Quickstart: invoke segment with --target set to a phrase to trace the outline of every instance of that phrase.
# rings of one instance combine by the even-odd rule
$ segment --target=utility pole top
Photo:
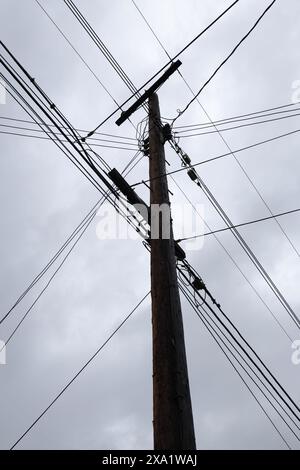
[[[167,69],[161,77],[151,85],[149,89],[144,92],[132,106],[128,108],[128,110],[122,112],[120,118],[115,122],[119,126],[124,122],[156,91],[175,71],[179,68],[182,63],[179,59],[178,61],[173,62],[171,66]]]

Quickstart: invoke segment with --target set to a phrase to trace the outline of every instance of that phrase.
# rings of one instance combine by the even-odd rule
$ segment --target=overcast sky
[[[149,290],[149,257],[140,240],[99,240],[96,235],[97,218],[46,292],[41,298],[7,347],[7,365],[0,365],[1,400],[0,405],[0,446],[4,449],[10,447],[125,316]],[[100,195],[52,142],[0,134],[1,144],[0,174],[1,226],[0,301],[2,317],[98,199]],[[152,396],[151,307],[149,298],[90,366],[67,391],[17,447],[25,449],[136,449],[152,447]],[[278,0],[259,26],[201,94],[200,102],[213,120],[291,103],[293,91],[292,83],[300,79],[299,25],[300,5],[298,0]],[[198,449],[280,449],[286,447],[255,401],[188,305],[182,301],[189,372]],[[35,0],[0,0],[1,38],[76,128],[91,130],[115,108],[114,103],[55,28]],[[300,367],[291,363],[291,343],[214,237],[206,237],[202,249],[188,252],[188,261],[199,271],[209,288],[231,318],[295,399],[300,399]],[[75,0],[77,5],[138,88],[168,60],[130,0]],[[274,213],[299,208],[299,153],[300,135],[295,135],[236,155]],[[269,2],[265,0],[242,0],[227,15],[183,54],[181,72],[196,92],[255,21]],[[169,54],[174,55],[232,2],[222,0],[136,0]],[[273,220],[240,229],[242,234],[297,314],[300,315],[299,289],[300,259]],[[198,167],[199,173],[235,224],[270,214],[232,156]],[[129,97],[129,91],[72,15],[62,0],[39,0],[119,103]],[[300,338],[299,332],[229,232],[218,237],[294,340]],[[299,116],[295,118],[222,133],[233,149],[299,128]],[[159,91],[162,117],[173,118],[186,104],[192,95],[176,73]],[[179,142],[195,163],[227,151],[225,144],[217,134],[183,139]],[[174,177],[193,202],[203,206],[205,220],[214,229],[224,225],[199,188],[190,181],[184,171]],[[0,339],[5,340],[48,279],[50,273],[18,307],[0,328]],[[102,148],[101,156],[120,171],[133,156],[135,152]],[[296,248],[300,250],[299,213],[279,219]],[[178,125],[206,122],[207,118],[199,105],[195,102],[178,121]],[[0,117],[28,119],[26,113],[8,96],[6,104],[0,104]],[[101,131],[135,138],[135,130],[127,122],[119,129],[112,118],[102,127]],[[130,184],[148,177],[148,164],[145,158],[128,177]],[[187,202],[171,179],[172,204]],[[298,443],[272,412],[273,419],[295,449]],[[166,148],[167,158],[173,170],[180,166],[178,156]],[[146,116],[143,110],[132,117],[135,125]]]

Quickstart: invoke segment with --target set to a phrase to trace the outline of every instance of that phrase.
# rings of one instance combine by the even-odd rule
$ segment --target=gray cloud
[[[8,448],[47,405],[149,288],[149,258],[140,241],[99,241],[96,236],[96,219],[68,261],[24,323],[7,349],[8,364],[0,367],[1,396],[0,411],[1,448]],[[50,258],[98,198],[97,192],[51,142],[1,135],[1,292],[1,315],[5,313],[17,297]],[[150,305],[148,301],[125,326],[96,360],[20,444],[19,448],[87,448],[150,448],[152,444],[152,378]],[[300,7],[296,0],[276,4],[259,27],[203,93],[200,101],[215,120],[291,102],[293,80],[300,79],[298,18]],[[255,402],[186,303],[182,301],[197,442],[200,449],[282,448],[283,444]],[[116,107],[33,0],[2,0],[0,21],[3,40],[75,126],[91,130]],[[207,238],[201,251],[188,253],[188,257],[226,311],[294,397],[299,401],[300,369],[292,365],[290,344],[265,308],[213,238]],[[129,0],[106,2],[87,2],[77,0],[77,5],[138,87],[166,62],[166,58]],[[299,203],[298,135],[236,155],[274,212],[296,208]],[[255,20],[268,2],[246,0],[182,55],[182,72],[196,91]],[[227,1],[140,1],[139,5],[171,54],[177,52],[231,2]],[[295,310],[299,313],[299,259],[273,221],[240,230]],[[267,215],[266,209],[232,157],[198,167],[200,173],[235,223]],[[130,93],[60,1],[45,2],[40,0],[117,99],[123,102]],[[228,232],[219,237],[293,338],[300,337],[287,316]],[[298,128],[299,118],[227,132],[223,135],[233,149]],[[174,117],[191,97],[180,77],[174,75],[160,91],[161,112],[164,117]],[[214,135],[181,140],[181,144],[195,162],[227,151],[220,138]],[[194,203],[203,203],[206,221],[214,228],[224,226],[201,192],[183,172],[174,177]],[[100,154],[113,166],[122,169],[134,153],[104,149]],[[34,293],[16,309],[6,324],[1,325],[0,338],[5,339],[34,297]],[[299,250],[299,216],[291,215],[280,221]],[[177,123],[181,125],[207,121],[196,102]],[[0,115],[26,119],[26,115],[9,97],[6,105],[0,105]],[[133,128],[127,123],[119,130],[112,119],[102,128],[103,132],[136,137]],[[127,177],[131,183],[147,178],[146,160]],[[176,186],[170,181],[174,203],[185,201]],[[172,170],[181,166],[177,156],[167,149]],[[135,124],[145,116],[140,110],[133,119]],[[297,443],[284,427],[284,433],[296,447]]]

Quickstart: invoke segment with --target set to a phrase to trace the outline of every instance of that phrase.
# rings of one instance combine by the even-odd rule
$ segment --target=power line
[[[273,319],[277,324],[286,336],[291,344],[293,338],[289,334],[286,329],[263,298],[259,292],[254,285],[246,275],[241,268],[229,251],[221,241],[219,237],[214,233],[210,226],[203,218],[201,214],[194,205],[182,188],[178,184],[175,179],[171,175],[171,178],[175,184],[193,208],[196,214],[201,218],[205,225],[212,234],[217,242],[224,251],[245,280],[258,298],[271,315]]]
[[[293,114],[276,118],[248,123],[227,128],[222,128],[221,132],[229,131],[242,128],[247,127],[263,124],[271,122],[275,122],[294,117],[300,116],[300,113],[295,113],[297,114]],[[181,138],[186,138],[204,135],[214,134],[215,133],[219,133],[220,131],[221,130],[217,129],[210,131],[206,131],[205,129],[207,128],[202,128],[204,132],[192,134],[182,134],[176,133],[176,137],[177,136]],[[229,124],[231,124],[226,122],[221,125]],[[194,129],[189,132],[195,132],[193,131],[198,129]],[[213,127],[215,126],[211,126],[209,127]],[[222,124],[217,124],[220,125]]]
[[[216,23],[234,6],[240,1],[236,0],[227,8],[214,20],[205,28],[194,38],[185,46],[171,59],[160,69],[128,98],[121,104],[122,108],[126,104],[142,90],[156,77],[168,66],[183,53],[198,39],[206,32]],[[105,123],[121,109],[120,106],[109,115],[94,129],[87,134],[86,138],[90,137]]]
[[[18,440],[18,442],[19,442],[19,441]]]
[[[236,51],[242,44],[251,34],[258,25],[263,18],[270,9],[275,4],[276,0],[273,0],[264,11],[252,27],[247,33],[239,42],[234,48],[231,52],[226,58],[217,68],[210,77],[185,107],[178,115],[177,117],[173,119],[172,124],[181,116],[182,116],[201,93],[212,80],[217,73],[227,62],[234,54]]]
[[[247,358],[282,401],[297,420],[300,421],[300,418],[297,413],[299,413],[300,409],[293,399],[279,382],[274,375],[255,351],[253,348],[230,319],[224,312],[219,305],[218,309],[229,326],[227,326],[214,309],[210,306],[205,298],[198,290],[195,290],[190,280],[179,266],[181,274],[192,288],[196,295],[200,298],[203,305],[205,305],[223,330],[230,336],[240,350]],[[256,362],[256,359],[261,365],[266,372],[266,374]],[[271,378],[276,383],[275,387],[271,380]],[[282,391],[280,392],[277,390],[276,385]],[[281,392],[283,393],[286,398],[282,396]],[[254,355],[255,359],[250,355]],[[296,413],[293,407],[294,407],[297,411]],[[234,332],[229,329],[232,328]],[[235,336],[236,334],[240,339]],[[251,354],[247,351],[251,351]]]
[[[149,291],[131,311],[105,341],[82,367],[64,387],[44,410],[17,440],[12,446],[9,450],[13,450],[20,442],[31,430],[40,420],[55,403],[63,394],[78,377],[95,358],[104,348],[115,335],[133,314],[148,296],[150,293]]]
[[[266,109],[250,113],[240,115],[232,116],[228,118],[224,118],[219,120],[213,120],[215,121],[209,120],[208,122],[202,123],[193,124],[181,126],[174,126],[174,129],[182,129],[191,128],[191,129],[179,131],[180,132],[188,132],[194,128],[205,129],[213,127],[217,125],[224,125],[228,122],[238,122],[245,121],[253,119],[257,119],[268,116],[281,114],[285,113],[292,112],[299,110],[300,108],[297,108],[292,110],[288,109],[286,110],[269,113],[269,111],[273,111],[284,108],[289,107],[293,107],[300,104],[300,102],[295,102],[288,104]],[[266,113],[268,114],[261,114]]]
[[[83,227],[84,227],[80,234],[73,244],[56,269],[49,279],[44,287],[30,306],[23,315],[5,342],[5,347],[6,347],[17,331],[23,322],[41,297],[46,291],[65,263],[75,248],[78,243],[79,242],[94,219],[97,212],[97,209],[89,218]],[[5,316],[1,321],[1,323],[7,317]],[[103,198],[103,203],[105,200]]]
[[[5,128],[22,130],[35,132],[38,133],[42,133],[46,132],[42,129],[31,128],[6,124],[0,124],[0,127],[4,127]],[[112,143],[126,145],[136,147],[138,146],[138,144],[136,140],[135,143],[124,141],[112,140],[100,138],[91,138],[91,140],[96,141]],[[56,135],[60,135],[60,133],[54,132],[51,134]]]
[[[17,306],[42,277],[50,268],[66,248],[76,236],[84,226],[85,224],[89,223],[89,219],[91,222],[91,218],[97,209],[98,206],[101,202],[101,198],[91,209],[81,222],[77,226],[72,233],[59,249],[56,253],[46,265],[17,299],[12,306],[4,316],[0,320],[1,325],[4,321]]]
[[[292,449],[288,443],[260,401],[256,396],[253,391],[248,384],[242,374],[229,356],[229,354],[225,352],[225,347],[244,371],[257,387],[286,424],[289,426],[286,421],[280,413],[275,407],[260,386],[258,385],[250,374],[236,357],[234,354],[224,342],[219,333],[211,325],[205,317],[200,315],[198,309],[193,301],[189,296],[186,288],[182,283],[179,287],[184,296],[196,314],[219,347],[225,356],[246,387],[262,410],[265,415],[268,419],[278,434],[284,442],[289,449]]]
[[[117,106],[121,109],[120,105],[118,103],[113,96],[106,86],[102,82],[99,77],[89,65],[87,62],[74,46],[62,30],[53,19],[47,11],[40,3],[38,0],[35,0],[36,2],[46,15],[48,18],[59,32],[73,50],[87,68],[105,91]],[[129,118],[129,121],[134,128],[136,128],[135,127],[131,120]]]
[[[286,300],[256,257],[251,249],[236,229],[232,229],[233,234],[250,259],[254,264],[269,286],[287,312],[294,323],[299,327],[300,322],[297,316]],[[205,193],[211,203],[228,226],[233,225],[232,223],[220,205],[213,196],[207,187],[205,185]],[[239,162],[237,162],[266,206],[271,214],[273,215],[271,210],[246,172]],[[274,0],[265,11],[242,41],[247,37],[256,26],[268,10],[274,4],[276,0]],[[300,256],[297,250],[281,226],[279,225],[288,240],[295,251]],[[204,181],[197,177],[200,186],[204,186]],[[194,98],[198,101],[198,97],[195,94]],[[233,153],[230,148],[230,155],[233,155]],[[190,88],[185,79],[184,80],[189,88]],[[277,219],[273,219],[278,223]],[[191,168],[193,166],[187,165]],[[158,177],[165,176],[162,175]],[[168,173],[172,174],[173,172]]]
[[[43,111],[47,118],[61,133],[67,140],[68,138],[75,139],[74,143],[71,139],[69,144],[78,152],[84,152],[80,155],[90,167],[93,171],[97,173],[95,166],[95,162],[92,162],[93,158],[87,153],[87,149],[81,143],[81,137],[61,111],[57,108],[55,104],[39,85],[2,41],[0,41],[0,44],[9,56],[30,82],[32,84],[33,88],[27,84],[23,77],[13,68],[3,56],[1,56],[1,62],[5,68],[14,79],[39,108]],[[99,161],[110,171],[110,167],[100,155],[96,154]],[[103,180],[103,175],[97,174],[98,177]],[[65,128],[67,128],[69,135],[66,135]],[[46,104],[41,100],[43,99],[46,103]],[[45,106],[47,107],[45,111]],[[96,163],[98,167],[100,166]],[[87,146],[89,148],[88,143]]]
[[[113,56],[106,46],[92,27],[77,7],[72,0],[64,0],[64,2],[69,9],[87,33],[97,47],[100,51],[105,57],[131,92],[139,97],[140,95],[127,75],[124,70]],[[147,106],[143,103],[143,107],[147,112]]]
[[[270,313],[279,326],[289,339],[291,339],[286,330],[263,299],[257,290],[245,275],[228,251],[216,236],[215,237],[240,272]],[[270,213],[273,214],[270,208],[248,175],[246,171],[237,159],[222,134],[218,130],[214,123],[213,125],[228,148],[243,171]],[[165,48],[141,11],[137,6],[135,2],[133,3],[145,22],[168,57],[169,59],[170,56]],[[221,214],[222,207],[216,205],[216,201],[208,191],[207,195],[223,219],[224,220],[225,213]],[[297,254],[299,253],[278,221],[275,219],[277,224]],[[195,94],[187,81],[179,70],[177,71],[190,91],[195,96]],[[196,97],[198,103],[212,123],[210,117],[199,101],[198,97]],[[173,180],[188,201],[191,202],[185,193],[171,176]],[[170,142],[172,147],[176,152],[177,144]],[[241,245],[245,250],[248,249],[248,244],[247,246],[243,239],[243,245]],[[252,262],[257,261],[253,254],[253,259],[249,256]],[[249,248],[249,254],[253,253]],[[192,203],[193,208],[197,212],[195,208]],[[198,177],[198,183],[200,180]],[[265,273],[264,269],[262,273]]]
[[[294,311],[276,285],[270,276],[264,268],[256,256],[253,251],[237,229],[233,228],[231,232],[241,247],[245,252],[258,271],[270,288],[282,306],[286,311],[290,318],[299,329],[300,326],[300,321],[298,317]],[[210,202],[213,206],[216,211],[228,227],[234,225],[233,223],[225,212],[220,205],[201,177],[197,174],[198,181],[205,195]]]
[[[84,160],[85,162],[97,175],[103,182],[103,175],[97,173],[99,168],[103,172],[110,168],[108,164],[97,154],[96,154],[99,161],[105,166],[106,170],[100,168],[99,163],[94,161],[92,156],[88,156],[80,141],[79,142],[75,131],[64,116],[57,110],[55,105],[40,88],[24,68],[2,42],[0,43],[17,65],[38,90],[40,95],[41,93],[47,104],[46,106],[38,94],[29,86],[21,75],[6,61],[2,55],[0,61],[10,75],[30,98],[35,106],[42,111],[47,118],[60,132],[74,150],[80,154],[80,160]],[[37,118],[38,119],[34,119],[37,125],[44,130],[47,135],[53,135],[54,132],[29,104],[6,77],[4,77],[5,81],[26,105]],[[71,161],[81,168],[83,171],[87,171],[81,161],[72,154]],[[61,142],[59,143],[69,152],[71,151]],[[67,126],[67,131],[61,127],[62,121],[64,126]],[[42,121],[46,129],[42,128],[41,121]],[[77,144],[79,144],[80,149],[78,149]],[[28,114],[26,107],[25,110]]]
[[[137,139],[135,138],[128,137],[112,134],[97,132],[96,131],[95,135],[111,137],[119,139],[122,139],[136,142]],[[32,120],[28,120],[15,118],[3,116],[0,116],[0,119],[16,122],[18,122],[32,124],[36,125],[36,122]],[[85,133],[87,130],[80,129],[74,128],[78,133],[81,132]],[[47,123],[49,127],[57,127],[52,124]],[[67,127],[61,126],[64,130],[65,130],[69,129]],[[89,140],[97,140],[99,139],[92,138]],[[39,124],[43,125],[43,122]]]
[[[2,59],[1,60],[5,67],[17,82],[39,108],[62,134],[68,141],[71,146],[85,162],[118,199],[120,198],[109,182],[101,174],[95,166],[100,166],[86,152],[81,143],[77,140],[76,136],[76,132],[69,122],[56,107],[42,89],[38,86],[34,80],[6,47],[2,42],[0,43],[18,65],[24,73],[30,80],[49,105],[50,111],[45,110],[44,104],[37,95],[14,70],[9,64]],[[59,142],[53,141],[63,152],[92,183],[103,195],[103,189],[92,175],[90,175],[85,167],[63,142]],[[14,91],[25,104],[28,109],[13,95],[12,95],[26,112],[32,117],[41,128],[41,121],[46,128],[45,132],[49,135],[53,132],[32,107],[12,85],[4,76],[5,81]],[[69,139],[69,135],[62,131],[60,126],[55,119],[54,112],[59,116],[60,122],[67,126],[71,133],[76,139],[75,142]],[[118,207],[113,199],[109,195],[109,201],[115,208],[119,214],[123,217],[133,226],[131,219]],[[97,153],[96,155],[100,161],[106,163]],[[82,150],[78,149],[76,145],[78,142]],[[124,205],[123,201],[119,200],[120,203]],[[33,115],[27,110],[30,109]],[[34,114],[38,119],[33,118]],[[136,218],[132,214],[131,217]],[[85,152],[82,156],[82,151]]]
[[[98,164],[87,152],[80,141],[77,138],[76,132],[67,120],[57,108],[50,99],[36,83],[34,79],[29,74],[2,42],[1,43],[2,46],[30,80],[50,106],[50,111],[46,110],[43,103],[39,99],[37,95],[13,69],[4,58],[0,59],[5,68],[27,94],[33,100],[34,104],[38,106],[52,123],[56,126],[63,136],[69,143],[72,148],[79,154],[81,160],[83,159],[88,166],[105,185],[114,193],[114,189],[110,183],[102,173],[102,172],[106,174],[106,171],[100,168]],[[55,120],[52,110],[57,114],[70,129],[71,134],[73,134],[75,141],[71,140],[69,135],[65,132],[63,130]],[[74,155],[72,155],[75,160],[75,165],[80,167],[85,172],[87,171],[82,163]],[[110,170],[110,166],[96,153],[97,158]],[[99,184],[94,177],[90,175],[90,176],[100,191]],[[65,146],[61,141],[59,144]],[[71,157],[71,160],[74,164],[74,161]],[[49,132],[53,132],[50,128]],[[79,145],[80,149],[75,145]],[[115,194],[117,198],[119,196]],[[8,82],[10,86],[12,85]],[[35,111],[31,108],[33,112]]]
[[[211,329],[235,360],[257,387],[284,422],[299,442],[299,437],[286,419],[287,417],[299,432],[300,428],[284,407],[282,403],[278,400],[282,399],[276,388],[271,387],[276,394],[277,398],[274,394],[268,387],[265,382],[266,378],[257,364],[251,358],[241,346],[239,342],[233,334],[231,337],[234,342],[229,339],[226,334],[228,331],[220,321],[217,315],[215,320],[211,315],[207,308],[208,306],[204,300],[201,305],[200,305],[187,289],[185,285],[185,296],[206,328],[209,325],[209,332]],[[276,407],[267,394],[269,394],[271,397],[282,410],[286,417],[285,419]],[[237,356],[241,359],[249,370],[248,371],[237,357]],[[263,388],[257,383],[251,374],[254,375]],[[204,313],[204,315],[200,315],[199,310],[201,309]],[[270,382],[267,379],[267,381],[270,386]],[[262,373],[262,377],[258,375]]]
[[[298,318],[293,311],[289,305],[286,300],[282,295],[271,279],[267,274],[257,259],[252,251],[238,233],[236,231],[235,235],[237,239],[241,245],[246,251],[251,260],[253,261],[261,273],[268,282],[273,291],[276,295],[284,307],[287,311],[287,312],[291,317],[293,321],[298,322]],[[224,210],[222,216],[222,218],[226,217],[225,216]],[[221,207],[218,207],[217,211],[221,211]],[[216,206],[216,201],[214,203]],[[276,1],[274,0],[273,4]],[[212,202],[211,198],[210,199]]]
[[[243,165],[240,162],[225,139],[223,135],[217,127],[215,123],[213,123],[210,117],[205,109],[198,99],[198,95],[196,95],[183,75],[179,69],[178,72],[184,82],[192,94],[194,101],[195,99],[208,118],[218,134],[234,158],[236,162],[259,197],[269,213],[273,216],[273,213],[270,207],[254,182],[250,177]],[[291,239],[278,220],[275,218],[273,219],[297,256],[300,257],[300,253]],[[132,0],[135,6],[160,45],[163,49],[169,59],[171,57],[163,45],[145,17],[134,1]],[[268,8],[258,21],[258,23],[263,16],[268,11]],[[229,130],[228,128],[223,130]],[[244,39],[246,39],[246,35]]]
[[[97,75],[88,64],[83,57],[73,45],[69,39],[67,37],[62,30],[57,24],[38,0],[34,0],[37,4],[42,10],[48,18],[60,33],[83,63],[88,69],[101,86],[110,97],[117,106],[119,106],[117,102],[114,98],[110,92]]]
[[[49,280],[45,286],[27,310],[4,344],[7,345],[37,302],[47,289],[54,278],[58,273],[90,225],[94,219],[99,209],[109,195],[108,191],[104,197],[95,204],[84,218],[64,243],[58,251],[19,297],[13,305],[0,321],[0,325],[7,318],[14,309],[23,299],[35,285],[46,273],[50,269],[53,264],[81,230],[81,233]],[[139,153],[138,152],[128,165],[126,165],[122,173],[128,170],[127,173],[131,172],[136,164],[132,165]],[[129,165],[131,168],[128,169]]]
[[[33,138],[41,140],[50,140],[55,141],[53,140],[58,140],[65,143],[69,141],[65,140],[59,139],[52,139],[49,137],[45,137],[37,135],[27,134],[14,132],[2,131],[0,129],[0,134],[17,136],[22,137]],[[122,147],[115,145],[116,146],[110,145],[108,145],[91,143],[89,144],[93,147],[110,148],[110,149],[123,150],[132,151],[137,149],[137,146],[136,148],[128,147]]]
[[[245,240],[237,229],[233,228],[231,231],[237,241],[268,285],[290,317],[297,327],[300,328],[300,320],[294,311],[269,275]],[[216,211],[228,227],[234,225],[230,219],[198,173],[193,169],[193,179],[196,179],[197,184],[203,191],[205,195]],[[191,160],[187,164],[186,156],[180,147],[174,142],[174,148],[180,156],[183,166],[187,169],[191,168]]]
[[[234,153],[238,153],[244,151],[257,147],[261,145],[275,141],[279,139],[293,135],[299,133],[300,129],[296,129],[296,130],[276,136],[272,138],[268,139],[237,149],[233,151]],[[203,164],[218,160],[225,157],[232,155],[232,151],[227,153],[216,156],[190,165],[190,168],[193,168]],[[180,168],[167,172],[163,176],[175,174],[182,171],[186,171],[186,168]],[[134,187],[143,184],[144,182],[148,183],[151,179],[146,179],[146,180],[135,183],[130,186]]]
[[[180,242],[197,238],[222,232],[249,225],[264,221],[271,220],[271,219],[299,212],[300,208],[276,214],[274,214],[274,215],[261,218],[246,222],[227,227],[211,231],[193,236],[187,237],[180,239],[177,240],[177,242]]]
[[[51,137],[52,129],[47,126],[46,122],[43,122],[44,126],[46,127],[45,132],[55,144],[79,170],[93,185],[99,191],[99,187],[97,184],[95,179],[89,174],[87,170],[74,156],[69,150],[64,143],[61,143],[59,139],[55,139]],[[8,89],[7,91],[18,104],[24,109],[26,113],[30,115],[31,118],[36,119],[32,116],[38,116],[38,119],[36,122],[41,127],[40,121],[41,121],[40,117],[27,101],[22,96],[5,78],[1,73],[1,76],[5,79],[7,84],[11,87],[12,91]],[[21,102],[22,100],[25,105],[24,107]],[[28,109],[25,109],[27,105]],[[13,94],[15,92],[16,96]],[[27,110],[30,109],[30,111]]]
[[[33,112],[37,115],[38,119],[38,122],[34,117],[34,120],[38,126],[44,125],[50,132],[51,134],[55,134],[54,133],[51,128],[49,129],[49,128],[46,124],[37,114],[29,104],[23,97],[19,94],[20,97],[23,101],[29,108]],[[16,75],[16,73],[12,73],[13,78],[17,78],[17,82],[22,85],[22,87],[31,98],[33,98],[33,96],[30,92],[31,88],[28,89],[23,85],[21,81],[21,77]],[[26,76],[30,78],[30,77],[27,71],[23,68],[2,43],[0,44],[6,49],[9,54],[21,68],[22,70],[26,75]],[[44,97],[46,97],[48,102],[52,103],[51,101],[42,90],[38,87],[33,79],[30,81],[36,85],[43,96]],[[37,98],[38,100],[36,93],[35,95],[36,99],[34,99],[34,101],[40,108],[45,114],[45,111],[43,107],[38,103]],[[118,212],[124,217],[124,213],[120,212],[119,208],[117,208],[113,200],[111,200],[110,201]],[[17,101],[30,116],[31,118],[32,116],[28,111],[27,109],[23,107],[22,103],[17,99]],[[52,118],[53,127],[57,127],[60,131],[61,129],[53,119]],[[51,109],[55,108],[59,115],[63,117],[59,111],[53,106],[50,106],[50,110]],[[19,93],[12,86],[11,83],[7,82],[17,94]],[[132,222],[127,218],[129,217],[125,215],[126,220],[133,226]],[[118,195],[111,187],[112,193],[114,193],[118,198]],[[65,153],[68,157],[68,155],[65,150],[60,147],[59,148]],[[64,118],[64,123],[68,123],[68,127],[70,125],[67,120]],[[72,146],[78,151],[79,150],[75,147],[73,142],[71,142]],[[8,63],[6,63],[6,67],[5,68],[9,71]],[[47,133],[47,131],[43,128],[41,129]],[[61,144],[61,140],[59,140],[60,145]],[[66,137],[65,133],[62,134]],[[69,139],[66,140],[70,143]],[[110,199],[110,196],[106,196]],[[131,217],[135,217],[132,214]],[[16,100],[15,96],[11,95],[15,98]],[[135,157],[131,160],[133,161]],[[110,189],[110,184],[108,186]],[[50,137],[52,136],[49,133]],[[100,193],[103,190],[101,189]],[[52,140],[54,140],[53,137]],[[81,153],[80,156],[82,156]],[[136,228],[135,225],[134,228]],[[67,149],[65,146],[64,147]]]
[[[299,412],[299,408],[279,383],[267,367],[255,352],[253,349],[245,339],[240,333],[230,320],[224,313],[220,308],[221,313],[226,319],[234,330],[235,330],[246,345],[251,351],[263,366],[268,373],[289,399],[291,402],[297,409]],[[257,365],[245,350],[245,349],[229,330],[220,319],[221,318],[217,317],[219,322],[224,326],[226,330],[239,346],[246,355],[251,362],[255,365],[268,383],[283,401],[296,418],[299,420],[299,418],[293,410],[282,396],[265,375],[261,369]],[[217,316],[215,312],[214,311],[214,315]],[[291,420],[292,418],[288,415]],[[204,299],[200,296],[204,300]]]

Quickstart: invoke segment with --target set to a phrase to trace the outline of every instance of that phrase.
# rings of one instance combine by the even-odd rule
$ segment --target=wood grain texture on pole
[[[151,285],[152,307],[153,352],[153,412],[154,450],[195,450],[196,446],[186,356],[182,316],[177,278],[173,234],[172,227],[169,239],[163,239],[161,235],[156,239],[151,238]],[[149,134],[150,156],[149,160],[150,174],[150,198],[151,208],[156,204],[166,204],[170,205],[167,180],[167,176],[159,177],[166,173],[163,135],[161,131],[159,104],[157,94],[152,94],[149,99]]]

